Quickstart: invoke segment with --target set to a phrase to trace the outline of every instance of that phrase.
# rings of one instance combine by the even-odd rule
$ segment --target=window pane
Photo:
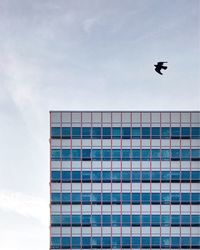
[[[82,138],[85,139],[90,139],[91,135],[91,128],[87,127],[83,127],[82,130]]]
[[[162,156],[162,160],[165,160],[163,161],[168,160],[170,159],[170,150],[166,149],[162,149],[161,152]]]
[[[60,158],[60,150],[58,149],[52,149],[51,152],[51,156],[52,160],[59,160]]]
[[[161,129],[162,139],[169,139],[170,137],[170,128],[164,127],[162,128]]]
[[[80,175],[80,171],[73,171],[72,174],[72,179],[73,181],[77,181],[80,182],[81,176]]]
[[[102,150],[103,154],[103,160],[108,161],[111,159],[111,150],[109,149],[104,149]]]
[[[62,138],[65,139],[70,139],[71,135],[71,130],[70,132],[71,128],[69,127],[63,127],[62,130]]]
[[[174,139],[179,139],[180,137],[180,127],[172,127],[171,130],[172,131],[171,138]]]
[[[172,154],[172,160],[180,160],[180,150],[178,149],[173,149],[171,150]]]
[[[150,128],[148,127],[142,127],[142,138],[145,139],[149,139],[150,137]]]
[[[72,138],[74,139],[82,137],[81,136],[81,131],[79,127],[73,127],[72,130]]]
[[[116,139],[120,139],[121,137],[121,128],[119,127],[113,127],[112,130],[112,137]]]
[[[60,138],[60,127],[52,127],[51,130],[51,137],[54,138]]]
[[[122,160],[126,161],[124,160],[130,160],[130,150],[128,149],[123,149],[122,152]]]
[[[132,174],[132,181],[138,183],[136,182],[140,182],[140,172],[138,171],[133,171]]]
[[[97,149],[92,149],[92,160],[101,160],[101,150]]]
[[[173,171],[172,170],[171,175],[172,182],[179,182],[180,180],[180,172],[178,171]]]
[[[132,138],[136,139],[140,139],[140,128],[139,127],[137,128],[132,128]]]
[[[139,149],[135,149],[133,150],[132,151],[132,159],[135,160],[140,160],[140,150]]]
[[[80,160],[80,149],[72,149],[72,160]]]
[[[182,127],[181,130],[181,137],[184,139],[189,139],[190,137],[190,128],[188,127]]]
[[[123,127],[122,130],[122,137],[123,139],[127,139],[130,138],[130,127]]]
[[[169,182],[170,180],[170,172],[168,171],[162,171],[161,176],[162,174],[162,182]]]
[[[68,171],[62,171],[62,181],[65,182],[70,182],[71,180],[70,175],[71,177],[71,173]]]
[[[152,151],[151,149],[152,155],[152,160],[160,160],[160,150],[158,149],[153,149]]]
[[[192,138],[195,139],[200,139],[200,127],[193,127],[192,130]]]
[[[100,182],[101,180],[101,172],[99,171],[93,171],[92,174],[92,180],[95,182]]]
[[[87,182],[89,182],[91,180],[90,175],[91,177],[91,172],[89,171],[83,171],[82,174],[82,181]]]
[[[62,159],[65,160],[70,160],[71,158],[70,150],[66,149],[62,149]]]
[[[150,160],[150,150],[146,149],[142,149],[142,160],[147,161],[145,160]]]
[[[153,171],[152,174],[152,181],[155,182],[160,182],[160,171]]]
[[[52,182],[59,182],[60,180],[60,171],[52,171],[51,174],[51,178]]]
[[[125,182],[130,182],[130,172],[128,171],[122,171],[122,181]]]
[[[142,174],[142,181],[145,182],[149,182],[150,180],[150,172],[148,171],[143,171]]]
[[[103,176],[103,182],[110,182],[111,178],[111,172],[109,171],[104,171],[102,172]]]
[[[82,157],[83,161],[91,160],[91,150],[89,149],[83,149],[82,152]]]
[[[101,137],[101,128],[99,127],[93,127],[92,130],[92,138],[95,139],[100,139]]]
[[[192,160],[195,161],[193,160],[198,161],[200,160],[200,150],[198,149],[192,149]]]
[[[153,127],[152,130],[152,138],[155,139],[159,139],[160,137],[160,127]]]
[[[189,162],[190,158],[190,150],[188,149],[182,149],[181,152],[181,156],[182,160],[188,160]]]
[[[103,139],[110,139],[111,137],[111,128],[107,127],[104,127],[103,130]]]
[[[112,181],[115,182],[119,182],[120,180],[120,175],[121,175],[120,171],[113,171],[112,174]]]
[[[114,160],[115,162],[115,160],[119,161],[121,158],[121,151],[117,149],[113,149],[112,152],[112,160]]]

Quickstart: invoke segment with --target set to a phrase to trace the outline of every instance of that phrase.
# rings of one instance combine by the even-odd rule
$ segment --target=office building
[[[200,165],[200,112],[180,111],[170,112],[102,111],[50,111],[50,172],[51,176],[50,187],[51,202],[50,207],[51,220],[50,225],[50,249],[157,249],[200,249],[199,230],[200,220],[199,197]]]

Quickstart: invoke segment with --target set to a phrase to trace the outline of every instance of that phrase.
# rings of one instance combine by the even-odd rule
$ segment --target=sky
[[[1,249],[8,250],[43,250],[49,248],[49,110],[200,110],[200,1],[194,0],[90,0],[0,0],[0,106],[1,126],[0,135],[1,141],[0,172],[0,235]],[[158,61],[168,61],[168,68],[162,76],[156,73],[153,65]]]

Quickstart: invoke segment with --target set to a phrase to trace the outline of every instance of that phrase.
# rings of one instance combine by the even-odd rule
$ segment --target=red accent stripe
[[[52,234],[51,225],[52,222],[51,217],[52,213],[51,200],[52,189],[51,185],[52,175],[52,169],[51,154],[52,149],[51,136],[52,135],[51,132],[52,118],[51,111],[50,113],[50,140],[49,138],[50,146],[50,160],[49,158],[50,162],[50,183],[49,181],[50,189],[50,201],[49,205],[50,211],[50,223],[49,230],[50,236],[49,249],[51,250],[51,232]]]
[[[150,155],[150,249],[152,249],[152,224],[151,226],[152,220],[152,153]],[[150,152],[152,152],[152,113],[150,111],[150,132],[151,130],[150,134],[151,132],[150,137]]]
[[[132,189],[132,174],[133,170],[132,165],[133,164],[132,157],[132,111],[130,114],[130,125],[131,129],[130,134],[131,139],[130,142],[130,185],[131,189],[130,194],[131,192],[130,205],[130,245],[131,245],[130,249],[132,249],[132,192],[133,194]]]
[[[60,176],[62,176],[62,112],[60,112],[60,155],[61,153],[60,157],[61,155],[60,160]],[[61,177],[60,186],[61,201],[60,208],[60,217],[61,221],[60,226],[60,247],[62,244],[62,179]]]
[[[182,157],[181,159],[182,153],[181,155],[182,144],[181,135],[180,137],[180,176],[181,176],[182,168],[182,163],[181,161]],[[180,214],[181,216],[182,214],[182,204],[181,206],[182,201],[181,197],[182,191],[181,178],[180,179]],[[182,236],[182,226],[181,228],[182,220],[180,215],[180,237]],[[182,123],[181,118],[181,113],[179,113],[180,117],[179,116],[180,128],[180,134],[181,132],[181,124],[182,126],[181,121]],[[181,241],[180,243],[180,250],[181,248]]]

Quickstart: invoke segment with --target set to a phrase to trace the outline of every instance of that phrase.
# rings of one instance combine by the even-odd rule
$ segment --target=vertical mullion
[[[142,112],[140,112],[140,249],[142,249]]]
[[[152,114],[150,111],[150,249],[152,249]]]

